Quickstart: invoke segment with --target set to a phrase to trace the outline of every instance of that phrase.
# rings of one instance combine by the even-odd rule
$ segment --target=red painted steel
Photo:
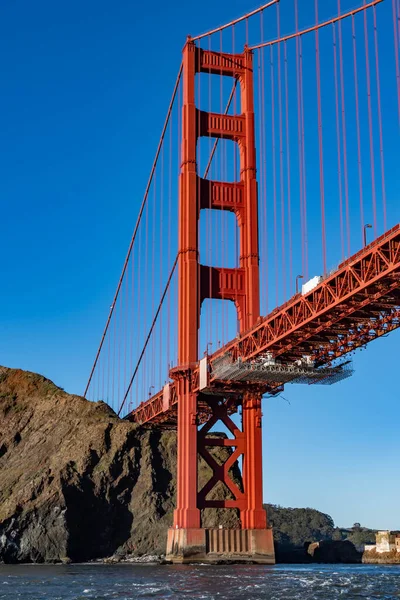
[[[223,396],[216,406],[215,399],[201,399],[191,372],[198,359],[198,337],[201,303],[207,298],[229,299],[236,304],[241,333],[254,326],[260,315],[259,292],[258,214],[254,123],[252,51],[246,50],[240,56],[201,50],[189,39],[183,51],[182,165],[180,178],[179,209],[178,367],[171,374],[174,380],[174,398],[176,398],[178,430],[177,505],[174,516],[174,527],[192,529],[200,528],[200,509],[208,505],[207,495],[218,481],[222,481],[229,489],[235,500],[219,501],[225,507],[235,506],[241,510],[242,527],[249,529],[266,528],[266,515],[262,505],[261,437],[261,396],[253,394],[250,386],[243,398],[243,431],[238,435],[229,418],[231,408]],[[199,264],[198,221],[201,208],[233,211],[236,215],[240,232],[240,267],[231,269],[211,267]],[[240,181],[236,183],[210,182],[200,178],[197,172],[197,139],[202,136],[233,140],[240,147]],[[217,114],[199,110],[195,104],[195,76],[200,72],[234,77],[240,84],[242,115]],[[217,416],[225,422],[234,434],[232,445],[236,444],[236,450],[222,467],[218,465],[206,448],[214,443],[204,436],[211,423],[215,422]],[[198,494],[197,489],[197,459],[198,451],[212,469],[213,475],[206,487]],[[243,454],[244,492],[240,491],[229,476],[229,470],[239,454]],[[146,404],[150,417],[155,405],[165,411],[164,392],[155,402]],[[199,434],[197,428],[199,422],[206,422]]]
[[[366,53],[366,82],[374,225],[376,232],[377,215],[370,85],[376,81],[383,212],[386,223],[385,186],[379,64],[375,7],[384,0],[364,0],[363,6],[340,14],[332,19],[318,24],[318,4],[315,0],[316,25],[300,31],[295,0],[295,33],[281,36],[279,0],[272,0],[257,10],[197,38],[189,38],[183,51],[183,60],[128,253],[85,394],[91,384],[104,346],[102,394],[105,398],[104,371],[107,375],[106,396],[117,393],[119,402],[121,360],[124,366],[122,412],[140,366],[145,374],[142,395],[155,383],[155,325],[162,331],[161,310],[176,268],[178,272],[177,333],[178,365],[169,372],[170,382],[126,417],[142,425],[176,428],[178,449],[177,496],[173,533],[195,545],[206,536],[201,528],[201,509],[211,508],[236,508],[240,513],[242,528],[255,536],[266,530],[267,518],[262,502],[262,396],[283,390],[283,373],[305,362],[318,368],[400,327],[400,224],[326,274],[324,153],[323,118],[324,112],[319,30],[332,25],[333,37],[334,80],[341,243],[344,257],[345,241],[350,255],[350,214],[347,140],[345,68],[343,58],[342,21],[351,16],[353,40],[353,69],[357,71],[357,43],[354,15],[364,13],[364,42]],[[290,148],[290,110],[287,43],[295,40],[298,135],[298,161],[302,270],[295,280],[308,276],[307,192],[308,182],[305,142],[307,70],[303,64],[303,36],[313,31],[316,37],[316,101],[324,272],[318,285],[305,294],[298,293],[265,317],[260,317],[258,199],[256,173],[253,72],[253,50],[260,49],[260,115],[266,113],[264,50],[270,48],[271,76],[271,128],[261,118],[260,147],[261,183],[267,197],[267,161],[272,160],[273,215],[277,305],[279,293],[279,276],[286,287],[286,221],[287,217],[290,280],[293,284]],[[163,188],[164,153],[163,144],[168,125],[172,150],[172,112],[175,95],[183,115],[177,126],[181,140],[179,190],[178,251],[157,307],[155,301],[155,228],[157,212],[144,212],[151,184],[156,207],[156,168],[159,161]],[[133,366],[131,348],[131,379],[126,382],[126,336],[123,356],[117,341],[123,318],[122,285],[133,248],[142,214],[144,218],[145,269],[152,272],[150,301],[143,304],[148,331],[144,331],[144,343]],[[239,247],[233,268],[208,266],[199,262],[199,218],[202,209],[229,211],[236,218]],[[208,299],[230,300],[236,306],[239,328],[237,337],[209,356],[199,361],[199,329],[202,303]],[[209,90],[209,112],[196,105],[195,83],[200,73],[233,79],[233,88],[223,114],[221,82],[221,113],[211,112],[211,84]],[[194,41],[243,21],[246,28],[246,45],[243,53],[223,53],[221,35],[220,52],[202,49]],[[240,177],[233,183],[208,179],[211,163],[221,139],[235,142],[234,161],[240,160]],[[361,228],[365,227],[360,145],[359,90],[356,77],[355,90],[358,173]],[[277,37],[263,42],[262,10],[275,4],[277,9]],[[198,140],[202,137],[214,138],[214,145],[204,173],[199,174]],[[261,13],[261,43],[248,46],[248,17]],[[275,358],[274,381],[259,377],[257,381],[244,378],[256,362],[260,371]],[[369,7],[374,14],[375,74],[372,79],[367,16]],[[212,470],[211,478],[199,491],[197,469],[199,454]],[[212,449],[219,446],[232,449],[223,465],[216,460]],[[211,492],[222,482],[230,493],[225,500],[216,500]],[[242,484],[238,484],[231,475],[236,460],[242,459]],[[220,420],[229,432],[227,440],[210,432]],[[129,321],[129,276],[126,288],[125,322]],[[228,172],[226,155],[222,150],[220,173]],[[282,247],[278,251],[278,227],[279,199]],[[267,206],[265,202],[264,244],[267,250]],[[272,156],[268,159],[266,138],[272,136]],[[239,427],[230,416],[241,411],[242,423]],[[287,164],[287,211],[285,205],[285,151]],[[241,114],[235,114],[236,99],[240,93]],[[399,84],[398,56],[396,52],[396,76]],[[161,334],[160,352],[163,356],[163,339]],[[152,244],[148,263],[148,241]],[[141,271],[134,275],[142,283]],[[146,319],[151,306],[153,318]],[[285,47],[282,66],[281,44]],[[399,35],[395,23],[395,43]],[[160,269],[160,293],[163,280]]]
[[[272,351],[274,355],[289,363],[306,354],[311,354],[321,366],[400,327],[400,223],[382,236],[339,265],[338,269],[326,277],[319,285],[306,295],[297,294],[284,305],[274,310],[246,333],[211,355],[209,359],[211,370],[211,383],[217,389],[228,384],[212,379],[212,366],[216,359],[229,352],[232,356],[246,361],[259,358],[267,351]],[[157,424],[169,427],[176,427],[176,408],[177,400],[174,384],[171,384],[171,400],[168,412],[162,411],[162,394],[157,394],[134,410],[128,418],[143,424]],[[198,366],[196,363],[191,372],[194,381],[198,380]],[[207,408],[203,407],[203,419],[207,418]],[[265,392],[274,390],[265,388]]]
[[[133,421],[178,428],[177,507],[174,514],[174,527],[195,530],[201,527],[200,509],[211,507],[238,508],[243,529],[265,529],[267,516],[262,505],[262,470],[261,399],[264,393],[282,389],[282,383],[256,384],[251,382],[219,381],[214,374],[214,364],[225,354],[233,360],[252,361],[269,352],[287,364],[307,354],[321,365],[399,326],[400,284],[400,226],[396,227],[345,262],[305,296],[299,294],[264,318],[259,315],[258,219],[254,121],[252,53],[248,50],[238,56],[202,50],[189,40],[183,51],[182,160],[179,195],[178,367],[170,371],[172,381],[169,386],[138,407],[130,416]],[[232,211],[236,216],[240,233],[240,265],[234,269],[211,267],[199,264],[198,221],[202,208]],[[241,335],[209,357],[207,394],[202,393],[200,383],[198,345],[201,303],[207,298],[229,299],[236,304]],[[202,180],[197,171],[197,140],[202,136],[233,140],[240,147],[240,182],[233,183]],[[242,115],[217,114],[199,110],[195,103],[195,79],[198,72],[234,77],[240,84]],[[198,491],[197,465],[199,453],[214,473],[202,490]],[[233,451],[224,465],[219,465],[208,449],[217,445],[231,446]],[[219,419],[224,423],[233,436],[229,439],[210,438],[209,431]],[[230,468],[241,455],[243,462],[243,490],[230,477]],[[225,484],[231,494],[227,500],[212,500],[208,496],[218,482]],[[242,406],[242,430],[238,428],[229,417]]]

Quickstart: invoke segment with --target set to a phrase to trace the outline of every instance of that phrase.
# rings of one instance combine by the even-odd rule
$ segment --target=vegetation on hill
[[[341,542],[347,541],[352,543],[358,549],[362,551],[365,544],[375,544],[375,531],[361,526],[359,523],[355,523],[352,528],[347,529],[336,527],[331,516],[311,508],[285,508],[275,505],[265,505],[267,511],[269,523],[274,528],[274,538],[276,543],[283,547],[301,547],[308,542],[334,541]]]
[[[351,529],[336,528],[333,536],[333,540],[340,541],[346,540],[352,542],[356,548],[363,549],[364,545],[369,544],[375,544],[375,530],[363,527],[359,523],[355,523]]]
[[[332,518],[328,515],[311,508],[285,508],[274,505],[266,505],[269,523],[274,528],[274,538],[277,543],[282,545],[299,546],[303,546],[305,542],[331,540],[334,532],[334,523]]]

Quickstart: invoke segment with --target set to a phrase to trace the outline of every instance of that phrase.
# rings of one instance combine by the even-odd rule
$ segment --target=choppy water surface
[[[290,566],[281,565],[273,567],[252,566],[181,566],[137,565],[79,565],[57,566],[2,566],[0,568],[0,599],[53,600],[65,600],[108,599],[131,600],[149,598],[226,600],[283,600],[300,599],[304,600],[323,599],[400,599],[400,566],[340,566],[336,565]]]

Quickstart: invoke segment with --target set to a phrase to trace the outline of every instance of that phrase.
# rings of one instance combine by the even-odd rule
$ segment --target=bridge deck
[[[252,361],[264,356],[267,351],[287,365],[305,355],[311,355],[318,366],[324,365],[400,327],[400,223],[386,233],[339,265],[338,269],[324,277],[320,284],[304,295],[298,294],[263,318],[254,328],[227,344],[209,357],[210,383],[215,393],[229,391],[229,382],[216,379],[213,375],[213,362],[228,354],[232,360]],[[167,395],[162,390],[140,405],[125,418],[143,424],[149,423],[169,427],[176,427],[177,397],[174,381],[169,386]],[[194,389],[199,389],[199,363],[182,367],[190,368]],[[207,419],[208,405],[199,402],[199,419]],[[282,386],[280,381],[264,390],[272,392]]]

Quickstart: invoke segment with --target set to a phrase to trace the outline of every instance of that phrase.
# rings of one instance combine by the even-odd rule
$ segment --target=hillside
[[[0,562],[83,561],[115,554],[162,554],[165,549],[167,529],[171,524],[175,498],[176,436],[174,432],[142,430],[133,424],[120,420],[106,404],[89,402],[81,397],[67,394],[45,378],[37,374],[0,367]],[[230,527],[237,523],[236,514],[231,511],[208,510],[204,523],[210,527],[218,522]],[[200,479],[208,478],[207,468],[204,463],[200,465]],[[225,448],[218,448],[218,452],[227,452]]]
[[[93,403],[81,397],[68,394],[42,376],[28,372],[0,367],[0,562],[39,562],[84,561],[116,555],[162,554],[165,550],[167,529],[171,525],[176,493],[176,433],[171,431],[146,430],[122,420],[103,402]],[[311,560],[303,550],[304,542],[326,542],[332,539],[346,540],[354,530],[338,530],[329,516],[312,509],[289,509],[267,505],[269,521],[273,527],[278,560]],[[239,524],[235,510],[208,509],[203,516],[203,525],[234,527]],[[201,459],[199,463],[200,482],[209,478],[209,469]],[[224,489],[215,489],[213,498],[224,497]],[[224,454],[230,449],[217,446],[213,452]],[[233,476],[240,483],[240,473],[236,464]]]

